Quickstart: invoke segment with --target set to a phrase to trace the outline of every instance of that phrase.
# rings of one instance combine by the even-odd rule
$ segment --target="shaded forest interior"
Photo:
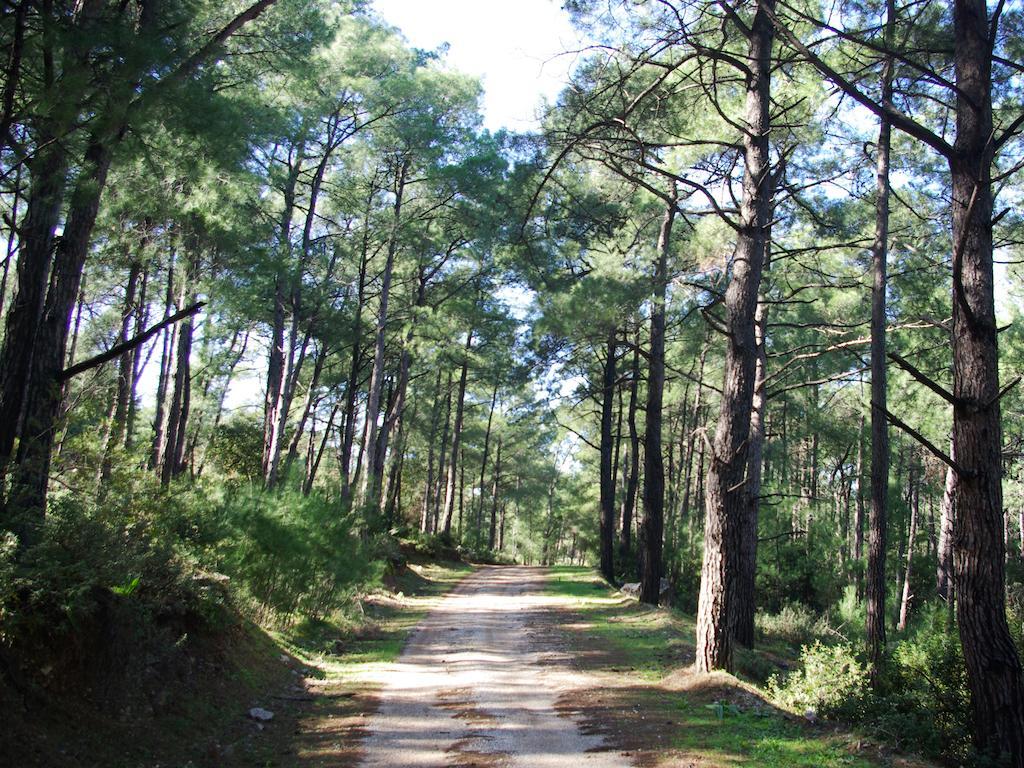
[[[635,583],[639,601],[695,614],[695,670],[737,672],[737,656],[780,639],[803,649],[768,687],[779,706],[843,720],[947,764],[1024,766],[1024,345],[1020,265],[1024,251],[1024,12],[1018,3],[847,0],[829,5],[773,0],[568,1],[564,10],[595,45],[578,54],[571,81],[530,132],[483,129],[480,82],[449,67],[444,50],[420,51],[360,1],[10,0],[0,8],[0,257],[0,704],[26,708],[55,695],[55,679],[85,681],[87,706],[128,711],[137,679],[198,675],[186,659],[210,653],[230,631],[254,644],[253,626],[287,632],[314,622],[346,624],[364,594],[402,575],[407,556],[483,562],[595,565],[610,584]]]

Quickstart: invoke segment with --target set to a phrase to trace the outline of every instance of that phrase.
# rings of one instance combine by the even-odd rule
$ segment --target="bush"
[[[53,500],[36,544],[13,552],[12,536],[4,536],[9,555],[0,557],[0,658],[5,660],[0,672],[22,695],[54,685],[81,693],[99,705],[114,712],[161,704],[150,695],[161,690],[160,680],[187,678],[192,672],[192,644],[230,620],[233,614],[223,609],[228,596],[220,585],[204,584],[193,578],[194,570],[160,534],[149,509],[141,507],[134,517],[114,503],[98,507],[63,496]]]
[[[866,603],[858,598],[856,586],[851,584],[845,588],[842,598],[835,607],[834,616],[837,623],[837,628],[846,638],[866,636]]]
[[[795,647],[803,646],[824,637],[828,631],[828,623],[825,617],[820,616],[806,606],[798,603],[785,604],[777,614],[759,613],[755,618],[756,628],[761,637],[767,640],[779,640]]]
[[[921,617],[914,635],[897,644],[883,672],[880,692],[869,719],[871,727],[894,743],[907,745],[932,756],[963,761],[971,759],[971,714],[965,667],[958,633],[945,605],[935,605]]]
[[[213,550],[215,566],[232,579],[263,621],[284,622],[296,615],[322,619],[341,604],[350,589],[372,575],[370,559],[354,530],[354,518],[335,503],[317,494],[306,496],[292,492],[266,493],[245,488],[230,496],[223,505],[212,509],[217,537]]]
[[[863,712],[869,692],[869,680],[867,670],[856,657],[851,646],[846,644],[828,645],[815,641],[812,645],[804,647],[801,656],[802,668],[787,675],[784,679],[774,676],[768,680],[768,690],[771,696],[784,706],[799,711],[813,710],[820,717],[853,719]]]

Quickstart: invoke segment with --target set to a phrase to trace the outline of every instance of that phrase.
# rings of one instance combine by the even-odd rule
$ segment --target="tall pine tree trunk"
[[[677,199],[672,193],[666,202],[666,209],[659,232],[654,279],[654,294],[651,301],[649,367],[647,387],[643,502],[644,516],[641,532],[641,575],[639,600],[654,605],[659,602],[664,532],[664,510],[665,482],[662,449],[663,400],[665,380],[665,319],[668,276],[668,258]]]
[[[488,542],[488,551],[495,551],[497,523],[497,514],[499,503],[499,497],[501,478],[501,472],[502,464],[501,460],[502,448],[502,441],[500,435],[497,441],[495,464],[491,497],[491,505],[490,522]]]
[[[1005,756],[1014,768],[1024,767],[1024,675],[1005,617],[1005,569],[1003,553],[1002,441],[993,268],[993,207],[991,169],[994,153],[991,84],[992,43],[985,0],[954,0],[957,123],[956,142],[950,164],[952,178],[953,258],[953,393],[955,400],[953,430],[957,464],[963,469],[957,481],[954,545],[954,574],[957,616],[973,709],[976,745],[982,753]]]
[[[639,481],[639,464],[640,442],[636,418],[639,380],[640,374],[638,339],[636,339],[632,363],[630,381],[630,394],[627,415],[630,442],[627,450],[628,466],[624,467],[626,478],[622,505],[621,524],[619,540],[620,557],[624,559],[629,556],[632,546],[632,535],[633,517]]]
[[[755,325],[756,306],[766,251],[773,186],[769,154],[770,67],[774,29],[764,8],[774,9],[772,0],[758,4],[749,33],[743,144],[745,165],[739,227],[731,277],[725,296],[727,334],[724,379],[719,416],[707,478],[706,495],[705,544],[698,606],[696,664],[697,670],[732,669],[736,611],[731,604],[736,598],[743,554],[741,531],[745,508],[744,482],[747,469],[750,422],[755,380],[757,352]]]
[[[371,459],[371,470],[366,473],[360,493],[360,503],[368,508],[377,508],[379,489],[378,477],[372,462],[376,448],[378,427],[377,423],[384,376],[385,338],[388,320],[389,302],[400,229],[402,205],[410,159],[407,155],[402,157],[396,172],[394,196],[392,227],[388,242],[384,269],[381,279],[374,346],[374,354],[368,393],[364,453]]]
[[[600,454],[600,569],[603,576],[610,582],[614,581],[614,562],[613,558],[615,534],[615,480],[613,466],[613,414],[616,374],[617,330],[614,327],[609,330],[605,351],[605,361],[602,372]]]
[[[132,392],[133,376],[135,366],[134,361],[138,350],[135,348],[124,352],[118,357],[116,386],[114,401],[109,420],[100,472],[100,481],[101,487],[107,483],[112,473],[114,451],[125,444],[129,403]],[[122,314],[122,320],[118,337],[118,343],[124,343],[128,338],[131,331],[132,321],[136,313],[136,294],[142,270],[140,261],[133,261],[130,267]],[[141,246],[145,248],[145,238]]]
[[[30,388],[26,402],[24,422],[19,445],[16,470],[12,477],[9,505],[21,521],[12,528],[24,543],[34,539],[45,510],[51,457],[61,405],[63,388],[61,373],[65,365],[68,331],[79,289],[103,190],[112,158],[113,144],[106,136],[107,120],[115,125],[118,141],[125,128],[123,107],[112,110],[98,128],[99,137],[93,135],[85,155],[85,162],[70,199],[64,230],[55,251],[54,270],[41,321],[36,332],[29,377]]]
[[[914,545],[917,533],[920,499],[920,481],[914,482],[912,479],[911,498],[911,514],[907,539],[906,560],[899,616],[897,623],[897,631],[902,633],[906,629],[912,597],[911,586]]]
[[[452,442],[451,455],[448,466],[443,516],[444,518],[443,533],[450,538],[454,510],[460,450],[460,444],[464,413],[464,405],[468,376],[469,355],[472,348],[473,330],[469,330],[467,337],[459,382],[456,404],[456,413],[452,433]],[[458,484],[460,500],[460,521],[462,506],[461,499],[463,482]],[[460,523],[459,530],[461,536],[462,530]]]
[[[768,305],[762,296],[758,301],[755,316],[756,361],[754,390],[752,401],[747,476],[745,486],[745,516],[742,524],[741,539],[742,553],[737,594],[733,607],[736,613],[734,634],[736,641],[746,648],[752,648],[754,644],[755,622],[755,595],[758,535],[758,519],[762,482],[767,398],[766,387],[767,353],[766,342]],[[765,268],[770,257],[766,254]]]
[[[876,210],[875,233],[871,259],[872,285],[871,340],[871,500],[869,513],[868,560],[866,572],[866,643],[872,679],[876,681],[886,642],[885,619],[885,566],[888,512],[889,439],[885,410],[887,406],[886,343],[886,297],[890,185],[889,178],[891,127],[888,119],[883,117],[880,123],[876,162]],[[885,61],[882,79],[882,101],[885,106],[891,105],[893,88],[893,62],[891,57]],[[886,40],[891,41],[895,22],[895,0],[887,0]]]
[[[942,600],[949,602],[953,599],[953,546],[956,486],[957,478],[955,470],[947,466],[942,499],[940,503],[939,522],[939,532],[937,550],[936,585],[937,593]],[[950,456],[955,462],[956,458],[955,445],[950,444]]]

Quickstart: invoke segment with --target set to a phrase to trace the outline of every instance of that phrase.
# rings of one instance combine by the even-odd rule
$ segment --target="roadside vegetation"
[[[866,738],[956,766],[1024,768],[1024,103],[1024,8],[1001,0],[840,0],[828,6],[779,0],[566,0],[562,9],[593,44],[576,53],[570,80],[527,132],[485,129],[481,81],[451,67],[445,47],[420,51],[362,0],[6,0],[0,6],[0,715],[0,757],[55,767],[147,759],[197,727],[208,761],[227,760],[212,735],[241,712],[248,736],[274,730],[244,713],[309,667],[344,687],[345,669],[392,659],[421,606],[407,595],[445,589],[457,571],[433,571],[427,560],[597,566],[608,585],[632,584],[644,606],[672,602],[681,615],[623,606],[572,576],[565,589],[592,590],[589,640],[609,647],[642,697],[690,664],[697,673],[736,675],[795,718],[847,722]],[[661,738],[686,754],[725,754],[745,738],[765,761],[838,761],[838,746],[802,741],[805,726],[700,696],[690,731]],[[733,721],[737,744],[720,744]]]
[[[563,625],[577,665],[595,676],[595,688],[564,699],[564,709],[580,713],[591,726],[608,737],[615,747],[635,754],[641,765],[752,766],[929,766],[935,764],[915,756],[924,744],[930,745],[934,757],[949,757],[954,745],[942,740],[941,725],[918,720],[911,731],[893,703],[873,696],[865,669],[849,646],[820,631],[783,620],[760,632],[757,649],[745,652],[738,661],[737,675],[695,672],[692,667],[695,650],[694,617],[675,609],[649,607],[611,588],[590,568],[555,567],[547,588],[548,594],[569,599],[566,606],[574,620]],[[960,747],[969,740],[967,712],[960,712],[959,727],[952,736]],[[803,652],[791,644],[796,631],[810,643]],[[914,668],[893,666],[891,674],[913,674]]]

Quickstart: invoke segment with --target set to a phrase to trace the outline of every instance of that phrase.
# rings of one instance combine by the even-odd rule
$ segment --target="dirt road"
[[[483,568],[465,579],[415,630],[399,660],[380,675],[380,706],[367,725],[361,765],[367,768],[402,766],[442,767],[449,766],[525,766],[540,768],[626,768],[632,762],[604,745],[601,736],[585,734],[576,720],[555,708],[559,698],[585,684],[558,645],[552,623],[558,621],[559,599],[541,595],[545,575],[542,568]]]

